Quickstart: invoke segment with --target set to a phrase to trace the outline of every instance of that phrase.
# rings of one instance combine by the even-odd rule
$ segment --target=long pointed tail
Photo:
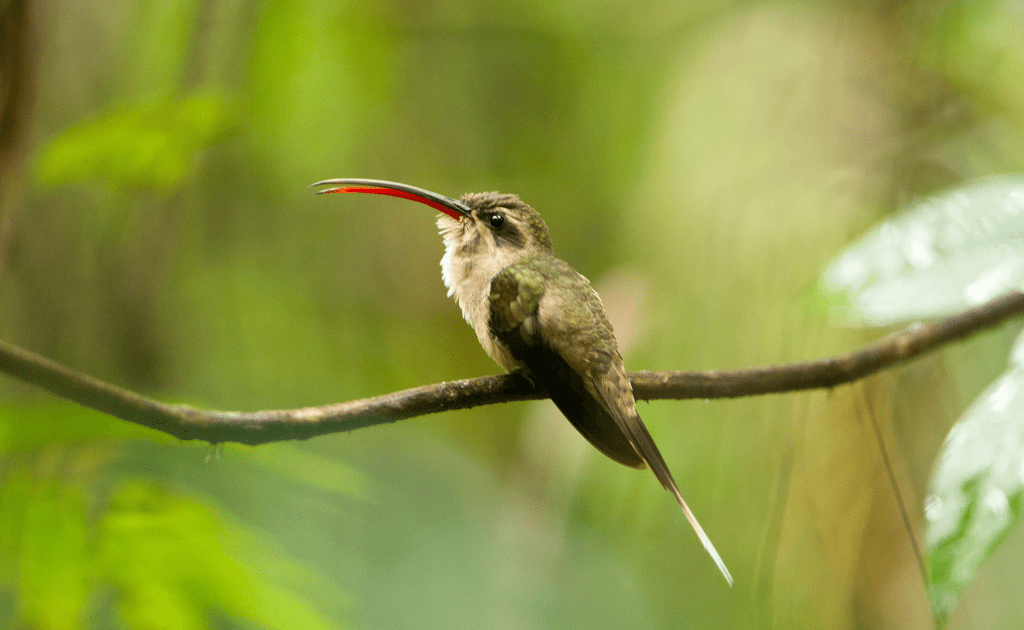
[[[724,562],[683,498],[659,450],[635,408],[630,385],[620,365],[617,371],[618,381],[614,385],[628,392],[628,396],[610,396],[605,390],[605,383],[591,376],[591,384],[594,390],[601,398],[606,408],[641,457],[647,464],[663,486],[673,493],[692,527],[706,550],[731,587],[733,579]]]
[[[671,489],[682,509],[686,517],[706,551],[710,556],[728,583],[730,587],[733,585],[733,579],[728,569],[711,541],[704,531],[678,490],[673,483]]]

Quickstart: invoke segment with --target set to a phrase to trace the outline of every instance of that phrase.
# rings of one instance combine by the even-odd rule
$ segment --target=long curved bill
[[[342,193],[366,193],[387,195],[412,200],[429,206],[458,220],[464,217],[472,221],[473,219],[470,208],[461,202],[439,194],[406,184],[381,180],[353,178],[325,179],[310,186],[333,186],[319,191],[315,194]]]

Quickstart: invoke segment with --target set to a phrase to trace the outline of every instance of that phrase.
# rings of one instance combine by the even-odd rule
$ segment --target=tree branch
[[[545,393],[518,374],[495,375],[419,387],[372,398],[308,408],[246,412],[200,410],[190,406],[161,403],[78,372],[0,340],[0,370],[83,406],[187,440],[259,444],[290,439],[302,439],[392,422],[421,415],[497,403],[547,398]],[[646,372],[629,373],[637,399],[664,399],[724,398],[832,387],[857,380],[993,326],[1024,313],[1024,292],[1013,292],[988,303],[934,323],[915,324],[902,331],[879,339],[857,351],[813,361],[735,370]]]

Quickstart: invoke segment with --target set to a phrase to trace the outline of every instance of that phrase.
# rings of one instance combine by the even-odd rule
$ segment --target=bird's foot
[[[525,379],[533,387],[537,387],[537,384],[532,373],[530,372],[528,368],[520,367],[521,368],[516,368],[508,372],[509,375],[519,377]]]

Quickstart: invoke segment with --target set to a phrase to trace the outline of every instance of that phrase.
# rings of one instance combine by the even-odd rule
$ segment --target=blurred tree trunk
[[[21,167],[25,152],[32,103],[34,79],[33,73],[35,60],[33,31],[27,0],[0,0],[0,275],[4,268],[14,231],[16,203],[14,199],[20,195],[12,194],[19,186]]]

